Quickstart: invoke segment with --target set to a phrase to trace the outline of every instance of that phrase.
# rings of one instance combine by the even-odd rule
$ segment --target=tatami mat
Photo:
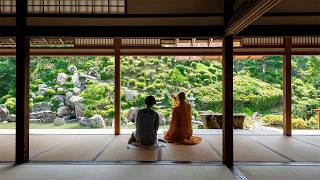
[[[315,146],[320,147],[320,136],[295,136],[293,137],[299,140],[302,140],[304,142],[309,143]]]
[[[0,135],[0,161],[14,161],[15,159],[15,135]]]
[[[254,141],[248,136],[235,136],[234,139],[234,148],[235,156],[234,154],[235,161],[245,161],[250,162],[248,161],[261,162],[287,162],[291,161],[289,160],[267,148],[259,144]]]
[[[289,160],[276,153],[275,153],[261,145],[252,140],[249,136],[234,136],[234,157],[235,161],[240,161],[251,162],[249,161],[258,162],[288,162]],[[221,156],[222,152],[222,136],[214,135],[216,136],[210,135],[205,135],[207,136],[203,136],[207,142],[208,141],[211,145],[212,147],[218,151]]]
[[[129,137],[129,135],[122,135],[120,136],[114,136],[111,144],[102,152],[100,156],[98,156],[96,160],[99,161],[127,161],[131,160],[138,161],[156,161],[158,152],[157,150],[141,150],[127,149],[127,144]]]
[[[285,136],[251,136],[251,138],[252,138],[262,144],[263,144],[286,157],[289,158],[294,161],[307,162],[319,162],[320,160],[320,148],[315,147],[306,143],[299,141],[294,138],[289,137]]]
[[[239,169],[249,180],[269,180],[271,179],[276,180],[319,180],[320,178],[320,166],[240,166]]]
[[[220,155],[215,151],[205,139],[203,139],[203,140],[200,144],[196,145],[186,145],[168,144],[168,147],[161,149],[161,160],[185,161],[220,161],[222,160]]]
[[[20,179],[29,180],[41,180],[45,179],[56,180],[66,179],[71,180],[103,180],[107,179],[118,180],[150,180],[148,179],[157,180],[164,180],[162,179],[171,180],[171,179],[178,180],[217,180],[221,179],[228,180],[233,180],[234,178],[231,172],[226,167],[220,166],[184,166],[176,165],[172,166],[154,165],[22,165],[20,166],[11,167],[5,166],[0,166],[0,179],[11,180],[16,180]]]
[[[193,146],[170,144],[165,148],[158,150],[141,150],[127,149],[127,141],[130,135],[113,136],[115,135],[30,135],[30,159],[33,161],[162,161],[184,161],[219,162],[222,158],[222,135],[199,135],[204,139],[201,143]],[[235,161],[246,162],[287,162],[291,161],[304,162],[320,162],[320,156],[317,156],[320,152],[319,142],[320,136],[297,136],[293,137],[279,136],[255,136],[239,135],[234,137],[234,157]],[[0,135],[0,161],[14,161],[15,151],[15,135]]]
[[[75,136],[69,135],[71,136],[52,135],[31,135],[30,138],[30,159],[32,160],[36,157],[45,153],[51,150],[56,147],[65,143],[67,143]]]
[[[91,161],[96,155],[104,146],[105,144],[109,143],[112,137],[113,136],[103,135],[96,136],[92,135],[73,135],[72,139],[69,140],[64,142],[64,143],[52,148],[47,152],[38,156],[31,160],[42,161]]]

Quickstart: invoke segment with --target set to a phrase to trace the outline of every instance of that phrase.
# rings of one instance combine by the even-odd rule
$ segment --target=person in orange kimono
[[[164,138],[167,142],[180,144],[191,145],[199,144],[201,142],[201,138],[196,136],[193,136],[192,123],[192,118],[191,107],[189,103],[185,102],[186,96],[184,92],[182,92],[178,94],[179,105],[173,108],[172,117],[172,121],[169,130],[165,133]]]
[[[173,94],[172,93],[171,98],[173,101],[173,108],[177,107],[179,104],[179,102],[178,97],[177,97]]]

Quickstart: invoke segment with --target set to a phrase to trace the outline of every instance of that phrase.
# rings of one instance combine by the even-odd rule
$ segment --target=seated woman
[[[186,96],[184,92],[182,92],[178,94],[178,98],[179,102],[178,106],[174,107],[172,115],[172,121],[169,129],[165,134],[164,139],[170,143],[184,144],[189,145],[193,145],[197,144],[201,142],[201,138],[196,136],[191,135],[193,134],[192,125],[192,121],[191,106],[186,101],[185,103]]]
[[[145,100],[145,105],[146,103],[147,107],[138,111],[136,119],[136,131],[132,133],[132,134],[128,142],[128,144],[134,142],[138,143],[142,145],[152,145],[156,143],[157,141],[157,131],[159,128],[159,117],[158,113],[153,110],[152,111],[152,106],[156,104],[156,99],[152,96],[147,96]]]

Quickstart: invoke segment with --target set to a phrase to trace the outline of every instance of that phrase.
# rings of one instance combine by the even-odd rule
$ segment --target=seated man
[[[178,98],[179,102],[174,108],[172,114],[172,121],[169,129],[165,134],[164,138],[167,142],[172,143],[191,145],[199,144],[201,142],[201,138],[196,136],[193,136],[192,123],[192,116],[191,107],[189,103],[185,102],[186,96],[184,92],[182,92],[178,94]]]
[[[152,145],[156,143],[157,141],[157,131],[159,128],[159,117],[158,113],[153,110],[152,111],[152,106],[156,104],[156,99],[152,96],[148,96],[145,100],[145,105],[146,103],[147,107],[138,111],[136,121],[136,131],[132,133],[132,134],[128,142],[128,144],[129,144],[133,142],[139,143],[142,145]]]

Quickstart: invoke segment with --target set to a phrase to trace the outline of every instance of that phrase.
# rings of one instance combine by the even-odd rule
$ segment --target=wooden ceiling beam
[[[273,7],[283,0],[246,0],[236,11],[227,24],[227,26],[225,32],[226,35],[235,35],[242,31],[244,29],[251,24],[256,20],[267,12]]]

